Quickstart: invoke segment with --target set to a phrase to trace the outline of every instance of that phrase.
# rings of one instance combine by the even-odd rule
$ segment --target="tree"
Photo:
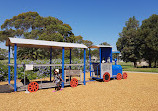
[[[73,42],[74,40],[74,34],[72,33],[72,29],[69,25],[64,23],[60,20],[54,17],[44,17],[40,16],[37,12],[27,12],[25,13],[19,14],[18,16],[14,16],[14,17],[10,19],[6,19],[4,23],[1,26],[2,31],[0,31],[0,41],[3,42],[9,37],[14,37],[30,39],[46,40],[50,41],[67,42]],[[24,58],[31,57],[31,59],[37,59],[37,56],[31,56],[32,53],[33,54],[35,55],[43,53],[41,54],[43,55],[48,52],[37,50],[37,48],[31,49],[33,48],[18,48],[18,55],[20,55],[20,58]],[[56,50],[53,50],[53,54],[59,54],[57,53],[61,51]],[[19,54],[22,52],[24,54]],[[45,56],[46,58],[49,56]],[[29,54],[30,56],[28,56]],[[23,51],[24,50],[26,51]]]
[[[151,63],[154,62],[155,64],[155,68],[156,66],[156,65],[158,58],[158,15],[154,14],[153,15],[149,17],[149,18],[142,21],[142,24],[140,28],[139,35],[140,40],[141,44],[140,45],[142,57],[143,58],[146,60],[148,60],[149,64],[149,67],[151,67]]]
[[[106,42],[104,42],[99,45],[105,45],[109,46],[111,45]]]
[[[0,47],[0,60],[3,60],[7,58],[8,51],[5,49],[1,49]]]
[[[92,46],[93,44],[93,42],[89,40],[83,40],[83,44],[87,46],[88,47]]]
[[[97,49],[93,49],[95,50],[91,50],[91,56],[94,56],[99,58],[99,50]]]
[[[93,42],[89,40],[83,40],[83,37],[80,34],[79,36],[76,36],[74,37],[74,43],[79,43],[79,44],[83,44],[86,45],[87,47],[90,47],[93,44]],[[83,49],[73,49],[73,52],[75,57],[83,58],[83,53],[84,52]],[[87,50],[88,51],[88,50]],[[88,52],[87,53],[88,53]]]
[[[74,43],[81,43],[79,44],[83,43],[83,38],[80,34],[79,36],[75,36],[74,39]]]
[[[123,29],[121,33],[119,33],[120,38],[118,40],[116,44],[117,48],[121,53],[122,55],[122,59],[126,62],[130,61],[133,62],[134,62],[134,66],[136,67],[136,61],[139,60],[139,50],[140,48],[138,46],[139,43],[137,39],[138,39],[137,31],[139,27],[139,21],[133,16],[132,18],[128,18],[130,19],[125,23],[125,27],[123,27]]]

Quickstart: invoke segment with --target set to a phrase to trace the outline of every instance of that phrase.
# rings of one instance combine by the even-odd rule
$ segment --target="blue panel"
[[[100,47],[99,51],[100,59],[100,79],[101,77],[101,69],[102,57],[102,49]]]
[[[52,48],[50,48],[50,64],[52,64]],[[50,80],[51,82],[52,70],[52,66],[50,66]]]
[[[121,65],[112,65],[112,73],[113,75],[117,75],[119,73],[123,74],[122,73],[122,69]]]
[[[14,47],[14,91],[17,91],[16,84],[16,80],[17,68],[17,60],[16,62],[17,58],[17,44],[15,44]]]
[[[109,57],[110,59],[111,64],[112,62],[112,48],[110,47],[104,47],[102,48],[101,49],[101,58],[102,56],[101,61],[102,61],[104,57],[105,59],[106,63]]]
[[[84,82],[83,80],[84,85],[86,85],[85,78],[86,65],[86,49],[84,47]]]
[[[10,65],[8,65],[8,84],[10,84]],[[10,64],[10,44],[9,46],[8,49],[9,47],[8,54],[8,64]]]
[[[62,88],[64,88],[64,46],[62,49],[62,77],[63,81],[62,84]]]

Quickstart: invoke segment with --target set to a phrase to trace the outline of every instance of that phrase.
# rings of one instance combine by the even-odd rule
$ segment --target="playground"
[[[156,74],[140,73],[128,72],[128,77],[129,78],[118,81],[116,78],[116,80],[112,80],[108,82],[101,82],[95,81],[91,82],[87,82],[86,85],[78,85],[80,86],[74,88],[70,87],[66,87],[61,91],[55,92],[55,93],[51,91],[55,90],[51,88],[49,89],[42,89],[36,92],[27,94],[23,91],[22,92],[2,93],[0,95],[0,109],[1,111],[12,110],[50,110],[61,111],[76,110],[74,111],[83,110],[118,110],[122,111],[133,110],[149,110],[156,111],[158,108],[158,88],[157,90],[158,82],[158,75]],[[89,77],[89,73],[86,73],[86,79],[87,81]],[[7,84],[7,82],[0,82],[0,86],[1,85]]]
[[[107,1],[103,0],[98,2],[97,0],[89,1],[73,1],[75,0],[66,1],[62,0],[58,1],[49,1],[49,0],[37,2],[38,1],[9,1],[1,1],[0,25],[0,111],[74,111],[158,111],[158,12],[156,12],[158,1]]]

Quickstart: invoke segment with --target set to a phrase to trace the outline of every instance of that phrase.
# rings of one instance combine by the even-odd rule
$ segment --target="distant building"
[[[149,66],[148,62],[143,59],[141,60],[139,61],[141,62],[136,62],[137,67],[145,67]]]

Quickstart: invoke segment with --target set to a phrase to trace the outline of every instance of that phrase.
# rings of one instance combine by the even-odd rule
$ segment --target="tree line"
[[[77,43],[84,44],[89,47],[89,46],[93,45],[93,42],[89,40],[84,40],[82,36],[81,35],[75,36],[70,25],[68,24],[63,23],[62,21],[57,18],[49,16],[50,17],[44,17],[40,16],[37,12],[25,12],[27,13],[22,13],[16,16],[14,16],[10,19],[6,19],[4,23],[1,25],[0,38],[0,42],[4,42],[6,41],[8,37],[12,37],[29,39],[42,40],[53,41],[62,42]],[[34,60],[41,59],[48,59],[50,54],[50,53],[49,49],[35,48],[22,48],[18,47],[17,55],[19,59],[23,60],[24,59],[30,59]],[[83,50],[81,49],[73,49],[72,52],[72,56],[78,58],[83,58]],[[59,58],[61,58],[61,50],[57,49],[53,49],[52,52],[53,57],[54,59]],[[69,50],[66,50],[65,53],[65,58],[69,58]],[[92,49],[92,54],[96,55],[96,51],[98,54],[98,51],[94,50],[94,53]],[[11,49],[14,50],[14,48]],[[104,44],[106,43],[105,41]]]
[[[149,63],[149,67],[157,67],[158,57],[158,15],[154,14],[153,15],[149,17],[149,18],[142,21],[141,26],[134,16],[128,19],[130,20],[126,21],[125,26],[122,31],[119,35],[120,36],[116,44],[118,50],[121,52],[123,61],[128,62],[133,62],[135,67],[136,67],[136,62],[138,62],[143,59],[147,61]]]

